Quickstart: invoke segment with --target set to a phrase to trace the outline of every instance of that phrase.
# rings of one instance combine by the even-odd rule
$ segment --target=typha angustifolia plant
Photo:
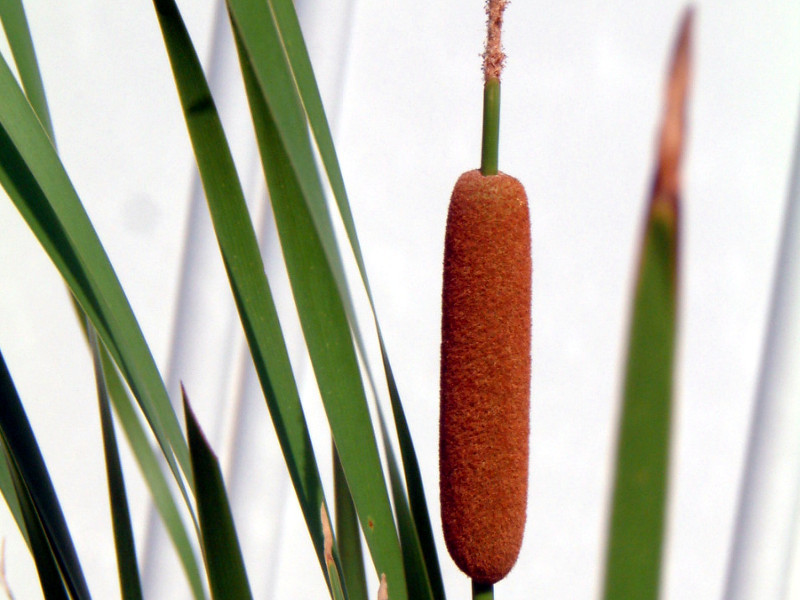
[[[341,175],[291,1],[260,3],[230,0],[227,4],[286,264],[339,462],[333,502],[326,497],[292,371],[239,181],[204,74],[175,3],[162,0],[154,3],[200,173],[223,261],[261,387],[323,578],[334,598],[364,599],[369,579],[383,598],[445,598],[413,446],[381,338],[385,373],[377,368],[376,387],[386,378],[393,408],[385,437],[367,419],[365,389],[371,387],[357,368],[362,352],[339,254],[351,251],[368,288]],[[116,417],[101,403],[107,456],[111,457],[115,423],[131,442],[179,558],[192,597],[247,598],[248,592],[231,520],[207,517],[227,514],[224,486],[213,456],[189,409],[182,427],[110,263],[55,150],[29,50],[16,2],[3,2],[0,10],[23,86],[18,86],[5,62],[0,70],[1,182],[57,266],[98,336],[99,389],[103,387]],[[631,352],[608,561],[609,596],[650,597],[664,528],[661,498],[644,511],[634,501],[645,496],[636,473],[655,472],[653,489],[663,497],[665,398],[671,378],[650,369],[654,363],[670,371],[676,283],[664,277],[676,260],[678,163],[674,136],[663,135],[665,149],[650,210],[631,333]],[[492,294],[530,296],[527,213],[522,217],[522,187],[500,172],[497,158],[499,101],[499,36],[490,37],[487,74],[482,168],[464,176],[454,191],[445,288],[454,310],[445,315],[447,372],[455,379],[443,382],[444,394],[462,393],[479,405],[484,396],[468,386],[471,375],[458,374],[456,363],[474,364],[477,345],[460,346],[455,331],[476,314],[463,291],[483,285],[482,299],[494,301]],[[9,372],[3,368],[0,383],[4,399],[4,471],[0,485],[37,562],[47,598],[88,596],[65,527],[34,452],[35,441],[25,424]],[[474,581],[475,596],[490,597],[492,583],[513,564],[525,514],[523,476],[501,491],[490,474],[453,480],[494,501],[493,509],[510,516],[505,526],[496,515],[474,545],[467,526],[447,535],[448,545]],[[520,364],[500,355],[509,375],[476,372],[481,385],[499,386],[497,406],[516,413],[508,422],[519,428],[476,443],[492,461],[505,462],[505,477],[521,474],[528,417],[521,382],[530,376],[524,360],[531,315],[508,315],[508,332],[494,321],[482,332],[511,341]],[[116,545],[124,598],[136,598],[136,548],[121,538]],[[658,427],[651,440],[663,448],[652,454],[631,449],[632,431]],[[337,247],[325,198],[329,186],[347,237],[343,248]],[[123,495],[119,467],[108,457],[111,498]],[[400,459],[386,443],[386,474],[374,448],[397,433]],[[509,275],[498,285],[475,274],[477,269],[508,268]],[[662,399],[650,405],[634,381],[649,381]],[[480,525],[484,508],[469,506],[457,518]],[[442,461],[458,475],[466,445]],[[495,2],[489,13],[497,34],[504,4]],[[457,505],[466,495],[449,487],[443,502]],[[446,435],[458,448],[460,425],[444,425]],[[647,403],[650,419],[627,418]],[[124,502],[111,499],[121,523],[125,520]],[[661,329],[641,335],[643,323],[661,323]],[[664,361],[647,361],[653,346]],[[468,409],[461,416],[472,421],[479,410]],[[363,537],[367,565],[359,564]],[[502,306],[526,307],[518,298]],[[499,218],[504,206],[509,210],[508,222]],[[328,520],[328,506],[335,506],[335,519]],[[167,468],[160,470],[156,457],[162,455]],[[673,114],[664,124],[680,124]],[[631,588],[614,587],[625,579]],[[643,515],[660,526],[639,521]]]

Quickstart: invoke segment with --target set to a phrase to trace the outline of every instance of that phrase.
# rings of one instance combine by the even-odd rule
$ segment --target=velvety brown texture
[[[531,267],[529,211],[523,186],[514,178],[504,174],[483,177],[478,170],[462,174],[454,188],[448,213],[444,257],[440,425],[440,491],[442,523],[447,547],[455,563],[474,580],[492,584],[503,578],[516,562],[523,536],[527,500],[531,322]]]

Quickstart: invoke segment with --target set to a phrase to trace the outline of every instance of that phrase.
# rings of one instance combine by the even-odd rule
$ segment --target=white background
[[[496,588],[497,598],[588,599],[598,597],[613,441],[636,245],[652,166],[665,72],[682,2],[540,2],[515,0],[506,15],[500,166],[525,184],[531,204],[534,260],[532,426],[528,528],[518,565]],[[325,586],[275,446],[267,411],[244,368],[241,335],[196,183],[191,152],[153,8],[148,2],[26,2],[63,160],[109,254],[172,393],[182,379],[225,466],[254,591],[258,598],[324,598]],[[694,72],[685,163],[676,428],[664,599],[721,597],[789,172],[800,93],[800,7],[795,2],[697,1]],[[480,55],[485,26],[481,1],[450,0],[385,3],[350,0],[299,0],[297,4],[331,120],[380,320],[420,458],[434,526],[438,532],[437,452],[439,301],[444,223],[449,193],[460,172],[479,166],[481,97]],[[11,203],[0,201],[0,345],[45,454],[95,598],[118,597],[92,369],[62,282]],[[213,0],[180,3],[206,65],[257,222],[265,203],[230,39]],[[133,461],[124,456],[149,598],[179,598],[182,582],[167,545],[148,526],[146,498]],[[0,532],[6,539],[8,581],[17,598],[35,598],[39,592],[31,562],[11,518],[2,513]],[[327,464],[328,441],[311,380],[302,387],[321,464]],[[453,567],[439,539],[448,597],[468,598],[469,581]],[[265,253],[271,275],[282,263],[267,223]],[[285,281],[276,275],[276,295],[285,299]],[[300,366],[304,356],[295,340],[292,353]]]

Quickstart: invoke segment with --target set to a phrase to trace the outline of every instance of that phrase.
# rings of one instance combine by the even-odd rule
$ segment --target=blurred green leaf
[[[657,196],[652,201],[642,245],[630,333],[621,422],[618,441],[611,521],[606,561],[605,600],[644,600],[658,598],[666,506],[675,338],[678,216],[676,198]]]
[[[247,578],[244,564],[218,460],[209,446],[190,407],[186,393],[182,389],[189,445],[196,488],[197,506],[206,566],[212,597],[216,600],[253,600]]]
[[[69,593],[74,600],[90,599],[88,588],[54,488],[34,435],[4,360],[0,352],[0,436],[31,544],[38,568],[44,569],[39,575],[49,577],[54,567],[44,555],[46,546]],[[60,587],[49,581],[42,581],[44,586]]]

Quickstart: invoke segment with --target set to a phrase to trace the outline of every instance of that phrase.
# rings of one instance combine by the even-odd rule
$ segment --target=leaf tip
[[[389,600],[388,591],[388,586],[385,573],[382,573],[381,576],[380,583],[378,591],[377,600]]]
[[[322,527],[324,548],[324,555],[326,563],[329,565],[334,562],[333,553],[333,533],[327,511],[323,502],[320,507],[320,515]]]
[[[668,197],[677,198],[680,190],[680,165],[684,144],[686,119],[685,115],[689,85],[691,77],[691,57],[692,33],[695,10],[690,4],[684,11],[672,56],[669,76],[667,84],[664,114],[661,127],[658,169],[656,185],[657,192],[662,192]]]

